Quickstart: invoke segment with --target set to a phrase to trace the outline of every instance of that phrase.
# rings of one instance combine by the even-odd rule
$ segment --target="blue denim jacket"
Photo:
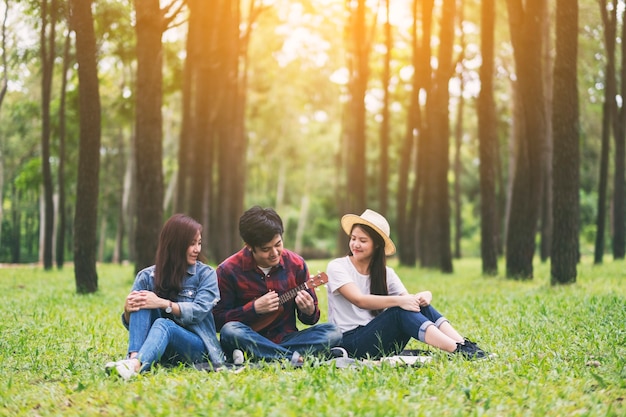
[[[226,360],[216,334],[216,328],[212,312],[213,308],[221,300],[215,270],[202,262],[197,261],[195,265],[190,265],[187,270],[187,276],[183,283],[182,289],[174,301],[180,306],[181,317],[173,317],[178,324],[200,336],[206,347],[210,361],[214,364],[221,364]],[[154,273],[155,265],[142,269],[137,275],[131,291],[138,291],[143,290],[154,291]],[[126,323],[122,313],[122,322],[128,330],[128,323]]]

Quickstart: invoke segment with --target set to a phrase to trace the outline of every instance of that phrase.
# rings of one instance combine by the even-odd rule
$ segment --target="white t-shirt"
[[[363,326],[369,323],[374,317],[370,310],[361,309],[346,299],[339,293],[338,289],[344,285],[350,283],[354,283],[363,294],[370,294],[370,279],[369,275],[363,275],[359,273],[350,260],[348,256],[335,259],[329,262],[326,272],[328,276],[327,290],[328,294],[329,321],[338,326],[342,333],[349,331],[359,326]],[[408,293],[405,287],[393,269],[386,266],[387,274],[388,295],[399,295]]]

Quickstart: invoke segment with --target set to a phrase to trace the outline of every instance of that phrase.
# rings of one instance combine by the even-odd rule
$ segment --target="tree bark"
[[[578,0],[557,0],[556,19],[556,55],[554,73],[553,133],[555,150],[553,154],[553,170],[554,176],[553,189],[554,199],[553,216],[554,230],[551,266],[551,284],[562,284],[575,282],[577,274],[576,268],[579,258],[579,219],[580,215],[579,190],[580,151],[579,146],[579,106],[577,77],[578,19]]]
[[[226,199],[220,201],[218,216],[219,224],[223,229],[217,228],[219,234],[228,237],[217,253],[219,259],[223,259],[241,247],[241,242],[238,231],[238,221],[243,211],[246,171],[245,166],[247,146],[245,136],[245,119],[247,56],[247,40],[250,35],[249,31],[245,36],[240,36],[239,26],[241,18],[239,2],[230,2],[226,0],[228,26],[223,28],[228,40],[220,44],[220,56],[226,57],[224,64],[224,81],[222,95],[227,97],[226,104],[222,109],[223,113],[219,116],[221,124],[218,128],[219,142],[218,154],[220,158],[219,171],[220,177],[218,195],[225,195]],[[240,63],[242,68],[240,72]]]
[[[615,151],[614,162],[613,211],[613,255],[614,259],[624,259],[626,252],[626,192],[625,188],[626,152],[626,107],[623,103],[620,108],[617,108],[617,103],[613,99],[614,111],[614,133]],[[621,83],[620,94],[623,100],[626,96],[626,63],[626,47],[625,42],[621,42],[621,71],[619,79]],[[622,41],[626,33],[626,25],[623,19],[626,18],[626,9],[622,6]]]
[[[217,162],[213,151],[214,147],[215,125],[216,116],[222,96],[218,94],[216,87],[221,75],[216,71],[223,67],[223,57],[218,54],[220,32],[218,28],[220,17],[224,7],[223,2],[218,2],[213,5],[202,1],[194,1],[189,4],[191,9],[189,40],[188,45],[191,49],[188,53],[189,76],[193,86],[190,92],[190,131],[189,146],[193,153],[186,158],[190,160],[188,185],[182,184],[188,188],[189,214],[209,228],[209,203],[212,199],[213,167]]]
[[[458,259],[462,256],[461,244],[463,231],[462,212],[461,178],[463,173],[463,168],[461,156],[463,133],[463,126],[465,102],[464,93],[465,84],[464,79],[464,73],[465,71],[463,63],[466,48],[463,31],[463,24],[464,16],[463,3],[461,3],[459,13],[459,28],[460,34],[461,53],[457,63],[457,71],[459,82],[459,93],[454,135],[455,140],[454,163],[453,167],[454,171],[454,220],[455,224],[454,243],[454,257]]]
[[[517,143],[515,170],[511,199],[511,207],[506,240],[506,277],[518,279],[533,279],[533,258],[535,250],[535,237],[540,210],[540,201],[542,193],[542,161],[546,137],[545,102],[542,77],[542,40],[541,36],[542,6],[544,0],[528,0],[523,5],[521,0],[507,0],[512,41],[516,66],[516,74],[519,85],[518,89],[522,115],[519,125],[521,134]]]
[[[413,1],[412,53],[412,63],[414,69],[407,120],[407,124],[401,149],[400,159],[399,182],[397,196],[397,212],[398,250],[399,260],[402,265],[412,266],[416,264],[418,252],[417,227],[419,215],[419,197],[421,189],[421,178],[420,173],[421,165],[418,141],[422,130],[422,118],[419,100],[420,91],[428,91],[430,87],[430,35],[433,1],[420,2],[417,0]],[[412,188],[409,183],[412,162],[415,175]],[[421,26],[418,22],[419,10],[418,4],[422,4],[421,15]],[[418,27],[422,27],[421,39],[418,33]]]
[[[202,38],[198,34],[201,23],[197,11],[199,0],[187,0],[189,12],[185,60],[183,69],[182,86],[182,115],[178,154],[177,182],[174,212],[187,213],[193,217],[190,208],[190,199],[192,194],[191,183],[194,162],[193,129],[194,118],[192,101],[194,96],[195,84],[196,57],[198,53],[198,42],[202,42]]]
[[[543,60],[544,66],[543,71],[544,89],[546,96],[546,134],[542,181],[544,182],[542,186],[543,194],[541,201],[541,214],[540,231],[541,235],[540,248],[540,258],[543,263],[549,259],[551,252],[551,244],[553,236],[553,219],[552,215],[553,197],[553,189],[552,184],[553,180],[552,165],[553,140],[552,116],[553,67],[552,50],[550,46],[551,19],[548,1],[546,1],[543,6],[542,42],[544,46],[543,51]]]
[[[49,270],[53,265],[53,245],[54,219],[53,184],[50,160],[51,156],[50,144],[51,138],[51,111],[50,111],[55,50],[57,11],[57,0],[41,0],[41,11],[42,19],[40,39],[40,48],[42,71],[42,125],[41,134],[43,193],[43,201],[44,219],[42,227],[43,237],[42,243],[43,247],[43,263],[44,269]]]
[[[365,187],[366,175],[366,161],[365,96],[369,75],[369,68],[368,61],[370,49],[369,39],[367,35],[366,8],[365,0],[358,0],[352,3],[350,14],[350,34],[349,57],[351,73],[349,83],[349,116],[348,121],[350,125],[346,138],[348,142],[347,151],[345,155],[345,162],[347,178],[346,203],[346,212],[361,213],[366,207]]]
[[[382,78],[383,92],[382,122],[380,128],[380,159],[378,165],[379,169],[378,182],[378,199],[379,211],[383,216],[387,216],[388,207],[389,189],[388,185],[389,181],[389,151],[390,135],[389,128],[390,124],[389,99],[389,88],[391,73],[390,65],[391,65],[393,42],[390,19],[390,4],[391,0],[386,0],[385,5],[386,18],[384,26],[385,42],[386,48],[384,60],[384,66]]]
[[[99,183],[100,145],[101,137],[101,114],[96,55],[96,41],[91,8],[92,0],[72,0],[72,9],[73,27],[76,33],[76,59],[78,64],[80,127],[78,177],[77,182],[74,227],[75,232],[74,251],[75,280],[78,293],[92,293],[98,290],[98,277],[96,269],[96,258],[97,240],[96,236]]]
[[[66,147],[66,110],[67,82],[70,63],[71,32],[69,30],[65,38],[63,58],[63,68],[61,76],[61,84],[59,114],[59,130],[58,171],[57,175],[58,185],[58,221],[56,239],[56,264],[58,269],[62,269],[64,264],[65,256],[65,240],[67,219],[66,202],[65,177]],[[67,18],[68,24],[70,19],[69,13],[67,13]]]
[[[158,0],[135,0],[137,46],[136,128],[135,149],[137,184],[136,203],[138,207],[135,242],[136,259],[134,267],[137,271],[154,263],[158,239],[163,220],[163,183],[162,160],[163,156],[162,145],[162,48],[161,39],[164,28],[164,21]]]
[[[594,254],[594,264],[602,264],[605,247],[606,213],[609,155],[610,146],[611,124],[613,119],[615,107],[613,103],[616,91],[615,64],[616,24],[617,0],[613,0],[613,5],[610,16],[607,10],[607,5],[604,1],[599,0],[600,9],[604,28],[604,40],[606,52],[605,85],[605,92],[602,113],[601,147],[596,225],[596,236]]]
[[[424,166],[429,174],[425,177],[424,190],[420,212],[420,235],[422,242],[420,246],[420,258],[423,267],[439,267],[442,272],[449,273],[453,270],[452,263],[450,227],[450,213],[448,184],[449,158],[449,138],[450,134],[448,105],[449,101],[448,83],[453,74],[452,61],[455,13],[456,5],[455,0],[443,0],[438,59],[438,67],[434,75],[434,81],[427,100],[426,109],[427,124],[424,140],[424,148],[419,150],[428,156],[428,162]]]
[[[478,99],[478,128],[480,164],[479,168],[481,205],[481,250],[482,272],[486,275],[498,275],[497,228],[496,174],[497,132],[497,126],[493,79],[494,75],[494,40],[495,18],[495,0],[483,0],[481,4],[481,51],[482,63],[480,69],[480,80],[481,88]]]

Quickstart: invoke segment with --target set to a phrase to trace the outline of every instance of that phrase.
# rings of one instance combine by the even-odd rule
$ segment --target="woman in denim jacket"
[[[202,226],[190,217],[176,213],[166,222],[161,231],[156,256],[156,264],[144,269],[137,274],[132,290],[125,300],[122,322],[129,331],[129,347],[126,359],[105,364],[108,373],[115,373],[124,379],[128,379],[140,372],[148,370],[155,363],[167,364],[209,362],[217,367],[224,362],[224,356],[217,338],[212,311],[220,298],[215,270],[197,260],[201,249],[201,238]]]

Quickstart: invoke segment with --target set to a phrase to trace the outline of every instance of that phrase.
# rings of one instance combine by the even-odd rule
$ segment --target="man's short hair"
[[[282,220],[273,208],[263,208],[259,206],[254,206],[246,211],[240,218],[239,223],[239,232],[241,237],[246,244],[254,248],[269,242],[277,235],[282,235],[284,230]]]

